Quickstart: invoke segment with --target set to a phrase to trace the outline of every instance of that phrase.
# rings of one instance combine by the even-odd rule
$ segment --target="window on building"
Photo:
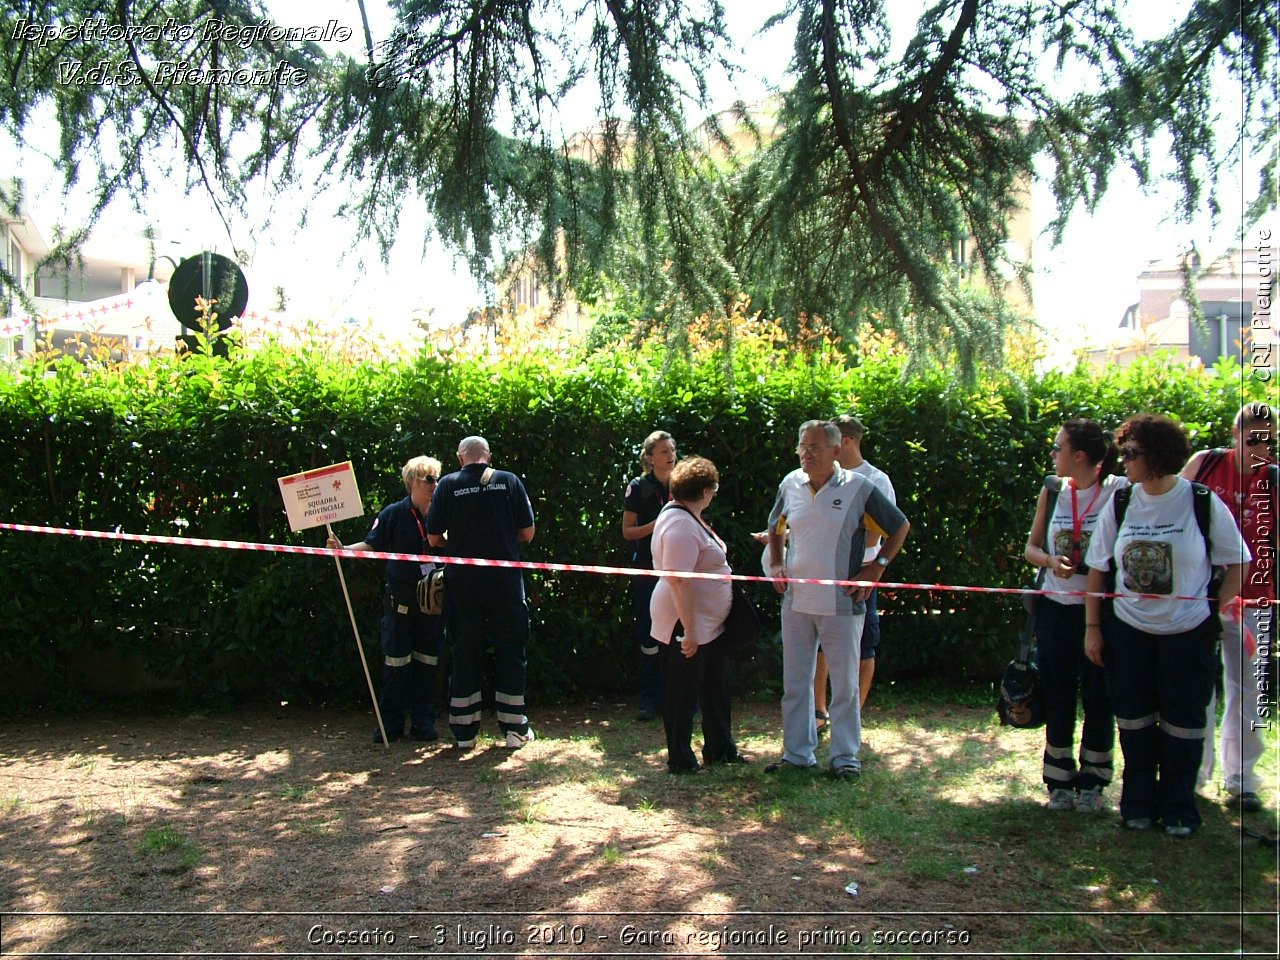
[[[953,265],[962,276],[967,275],[969,268],[969,262],[967,246],[967,237],[959,237],[952,240],[952,255],[951,257]]]

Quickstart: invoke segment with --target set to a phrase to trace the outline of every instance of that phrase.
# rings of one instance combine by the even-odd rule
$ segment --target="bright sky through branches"
[[[178,245],[160,252],[186,256],[206,247],[228,253],[245,252],[255,306],[271,307],[277,285],[285,290],[291,309],[303,314],[340,318],[432,316],[432,323],[457,323],[469,308],[483,304],[485,297],[451,254],[429,241],[423,259],[423,239],[430,232],[422,204],[409,199],[403,207],[400,235],[386,264],[381,263],[372,243],[355,244],[352,224],[333,220],[341,189],[312,199],[303,188],[279,197],[262,190],[250,200],[250,222],[234,221],[230,239],[203,194],[183,195],[166,185],[130,205],[118,200],[104,219],[101,229],[137,232],[150,225]],[[1239,241],[1244,189],[1253,185],[1255,174],[1246,168],[1242,187],[1238,162],[1233,183],[1219,182],[1224,208],[1220,223],[1211,231],[1207,219],[1188,226],[1171,220],[1177,193],[1172,185],[1143,197],[1131,172],[1117,172],[1096,215],[1077,210],[1058,249],[1039,239],[1032,252],[1038,320],[1071,347],[1085,335],[1114,327],[1126,307],[1136,299],[1136,276],[1148,260],[1174,255],[1192,242],[1208,257]],[[739,42],[744,73],[711,90],[716,107],[725,108],[735,99],[758,100],[770,93],[769,83],[785,84],[784,66],[790,60],[792,36],[786,25],[754,37],[773,5],[725,3],[730,32]],[[0,144],[0,173],[17,173],[27,180],[30,205],[43,227],[73,226],[84,200],[61,197],[59,173],[49,159],[57,145],[39,143],[43,131],[35,124],[29,131],[35,149],[16,155],[9,144]],[[268,0],[268,7],[283,26],[317,26],[334,18],[353,32],[341,49],[358,60],[366,59],[363,29],[356,0]],[[1117,4],[1139,38],[1161,35],[1185,13],[1189,0],[1143,0]],[[596,120],[591,94],[578,90],[559,105],[566,134]],[[904,45],[924,4],[906,1],[889,4],[895,43]],[[383,0],[366,0],[375,44],[389,35],[395,19]],[[1048,188],[1037,184],[1033,197],[1034,224],[1040,231],[1054,212]],[[1224,82],[1224,131],[1239,110]],[[1069,85],[1087,82],[1089,77],[1066,75],[1060,81]],[[300,231],[294,226],[305,211],[308,225]]]

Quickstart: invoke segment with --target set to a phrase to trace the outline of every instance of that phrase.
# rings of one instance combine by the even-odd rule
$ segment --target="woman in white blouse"
[[[729,641],[722,634],[731,603],[731,585],[728,579],[661,577],[651,599],[652,637],[664,645],[662,653],[663,719],[668,751],[668,770],[677,775],[703,771],[691,747],[694,709],[701,704],[704,764],[750,762],[737,752],[732,732],[729,681],[730,660]],[[701,516],[718,490],[719,476],[714,464],[702,457],[691,457],[675,465],[669,480],[671,501],[662,508],[652,532],[653,569],[730,575],[724,543]]]

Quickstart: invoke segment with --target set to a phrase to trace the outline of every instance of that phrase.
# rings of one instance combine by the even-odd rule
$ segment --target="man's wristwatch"
[[[878,555],[874,558],[874,562],[883,568],[887,568],[889,564],[890,560],[882,555]]]

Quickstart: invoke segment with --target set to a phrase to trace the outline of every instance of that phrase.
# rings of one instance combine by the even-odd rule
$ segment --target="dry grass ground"
[[[636,723],[625,706],[557,707],[534,712],[539,740],[515,753],[489,739],[461,759],[441,744],[373,746],[370,718],[362,712],[290,707],[188,717],[89,716],[7,720],[0,727],[0,956],[419,954],[572,956],[586,953],[643,955],[980,955],[1277,953],[1276,851],[1244,835],[1239,817],[1206,800],[1206,829],[1190,842],[1123,832],[1112,811],[1101,817],[1046,813],[1037,774],[1039,734],[996,728],[989,710],[919,702],[869,710],[864,779],[852,785],[802,773],[766,777],[759,764],[680,779],[665,774],[660,725]],[[736,720],[747,750],[765,760],[777,750],[777,705],[745,704]],[[1245,822],[1255,832],[1276,835],[1275,807]]]

